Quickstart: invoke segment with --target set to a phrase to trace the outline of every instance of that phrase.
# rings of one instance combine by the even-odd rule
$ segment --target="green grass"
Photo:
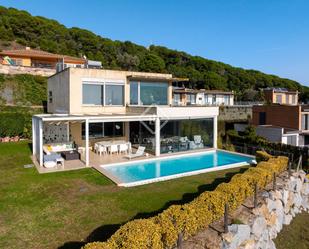
[[[182,203],[190,201],[200,193],[206,190],[212,190],[221,182],[228,181],[233,174],[245,170],[245,168],[214,172],[131,188],[119,188],[108,179],[93,169],[85,169],[76,171],[47,174],[38,174],[35,168],[25,169],[23,165],[31,163],[30,157],[31,151],[27,142],[0,144],[0,248],[80,248],[82,241],[105,240],[122,224],[134,218],[148,217],[156,214],[172,204]]]
[[[284,226],[283,230],[281,231],[275,241],[275,242],[277,249],[308,249],[309,247],[309,213],[304,212],[302,213],[297,215],[293,220],[289,226]]]

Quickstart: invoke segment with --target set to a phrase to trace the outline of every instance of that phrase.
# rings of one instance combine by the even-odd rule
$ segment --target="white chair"
[[[100,145],[96,143],[94,145],[94,152],[97,153],[98,153],[98,152]]]
[[[201,135],[194,135],[193,137],[195,145],[198,147],[196,148],[203,148],[204,146],[203,141]]]
[[[117,153],[118,155],[118,145],[111,145],[110,148],[109,152],[110,154]]]
[[[99,145],[98,148],[97,152],[101,157],[102,153],[104,154],[107,154],[107,150],[106,146]]]
[[[127,153],[128,153],[128,150],[129,148],[127,144],[120,144],[119,149],[119,153],[124,153],[122,152]]]
[[[131,159],[133,158],[140,157],[144,155],[145,147],[141,146],[139,146],[137,151],[135,151],[137,152],[133,154],[133,153],[128,154],[130,155],[125,156],[125,158]]]

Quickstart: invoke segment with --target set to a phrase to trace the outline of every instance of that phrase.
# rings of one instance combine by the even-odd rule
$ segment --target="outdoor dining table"
[[[128,150],[131,151],[131,142],[126,141],[122,140],[118,140],[114,141],[106,141],[96,142],[96,144],[100,145],[98,146],[103,146],[107,148],[107,150],[110,150],[110,147],[113,145],[117,145],[118,147],[123,144],[129,145],[128,146]]]

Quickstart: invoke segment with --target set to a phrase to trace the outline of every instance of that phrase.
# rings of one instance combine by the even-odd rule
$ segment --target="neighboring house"
[[[208,90],[202,89],[198,90],[194,89],[177,87],[173,87],[173,105],[177,106],[198,105],[205,105],[216,106],[223,105],[230,106],[234,104],[234,94],[233,92],[229,92],[216,90]]]
[[[275,104],[298,105],[298,91],[290,91],[284,88],[266,88],[264,89],[263,89],[265,101],[268,103]]]
[[[48,78],[48,114],[37,115],[33,116],[33,154],[41,166],[50,152],[69,150],[78,147],[80,155],[76,158],[81,160],[80,165],[86,166],[98,164],[111,157],[101,157],[94,153],[98,143],[113,143],[117,141],[122,141],[135,147],[144,146],[149,154],[153,156],[159,156],[166,153],[185,152],[190,150],[217,147],[217,125],[218,107],[193,106],[173,107],[173,92],[172,83],[183,79],[173,78],[172,74],[166,74],[93,69],[68,68]],[[111,162],[117,162],[118,158],[114,158]],[[68,157],[74,157],[73,154]]]
[[[64,68],[69,67],[85,67],[86,60],[82,58],[79,58],[65,55],[55,54],[35,49],[31,49],[29,46],[24,49],[10,50],[4,50],[0,52],[0,57],[2,57],[2,64],[7,65],[22,66],[27,67],[46,68],[55,69],[58,67]]]
[[[258,135],[262,136],[268,139],[273,142],[279,142],[292,145],[299,146],[309,146],[309,106],[303,105],[287,105],[271,104],[273,105],[253,106],[253,111],[252,124],[257,126],[257,131]],[[281,134],[280,136],[277,134]]]

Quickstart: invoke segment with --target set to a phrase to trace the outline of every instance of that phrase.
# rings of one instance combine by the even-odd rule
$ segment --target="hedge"
[[[82,248],[87,249],[154,249],[173,248],[176,244],[178,235],[181,231],[185,239],[196,234],[199,230],[207,228],[209,224],[221,218],[224,214],[224,207],[226,203],[228,204],[231,211],[232,211],[242,204],[247,197],[252,196],[255,183],[261,188],[265,187],[272,179],[274,173],[280,173],[287,169],[288,161],[288,157],[273,157],[269,156],[267,161],[260,162],[256,167],[249,168],[245,173],[234,175],[229,183],[222,183],[213,191],[208,191],[204,192],[190,203],[182,205],[173,205],[153,218],[133,220],[120,227],[118,231],[106,242],[99,242],[89,243]]]
[[[9,136],[7,137],[19,136],[23,135],[24,131],[25,123],[25,117],[19,113],[0,113],[0,137],[2,137]]]

